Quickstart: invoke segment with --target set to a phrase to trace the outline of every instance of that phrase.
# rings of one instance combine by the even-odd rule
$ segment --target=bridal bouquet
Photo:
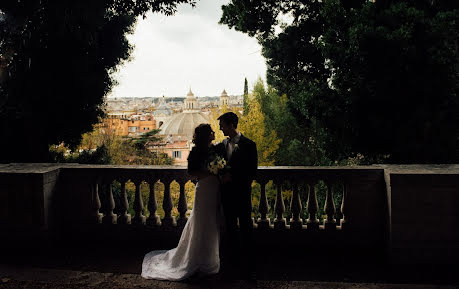
[[[208,162],[207,168],[209,172],[215,175],[219,175],[222,172],[227,168],[227,164],[225,159],[221,156],[220,155],[216,155],[212,160]]]

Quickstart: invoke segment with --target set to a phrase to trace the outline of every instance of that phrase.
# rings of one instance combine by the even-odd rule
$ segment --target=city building
[[[103,133],[110,132],[122,136],[129,136],[134,137],[139,135],[150,131],[156,128],[156,121],[151,114],[133,115],[128,116],[128,115],[121,113],[109,113],[107,118],[103,121],[100,128]]]
[[[175,114],[170,114],[170,108],[166,108],[164,101],[161,107],[161,104],[156,111],[158,116],[169,114],[170,115],[166,118],[163,124],[158,127],[162,128],[159,134],[164,137],[162,142],[150,145],[148,148],[168,154],[174,161],[174,165],[179,165],[186,166],[189,153],[191,149],[194,130],[199,124],[209,122],[208,116],[201,111],[199,103],[197,99],[192,92],[191,87],[183,104],[182,111]],[[160,120],[156,117],[157,122]]]
[[[220,107],[229,106],[229,97],[225,89],[224,89],[220,97]]]
[[[169,117],[165,123],[161,126],[161,130],[159,134],[170,138],[174,141],[192,140],[194,130],[199,124],[204,123],[210,123],[207,115],[201,112],[198,101],[190,89],[185,100],[182,112],[173,115]]]
[[[166,102],[164,96],[163,96],[160,101],[158,106],[153,113],[152,113],[156,121],[156,127],[154,128],[158,129],[167,121],[172,114],[173,112],[169,105]]]
[[[149,143],[147,146],[148,149],[156,151],[161,153],[165,153],[174,160],[174,165],[183,166],[187,166],[187,161],[189,154],[191,150],[191,141],[180,140],[173,142],[169,139],[168,141],[167,139],[160,143]]]

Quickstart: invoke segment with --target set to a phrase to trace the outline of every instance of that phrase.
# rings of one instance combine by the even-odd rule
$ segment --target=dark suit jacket
[[[223,186],[223,197],[222,201],[227,202],[231,202],[234,207],[242,207],[245,209],[249,201],[251,205],[251,183],[255,177],[258,164],[258,159],[256,145],[253,141],[241,134],[241,136],[236,148],[233,151],[231,158],[228,162],[232,176],[232,182],[229,183]],[[227,140],[226,139],[223,143],[226,149]],[[228,160],[227,155],[226,158]]]

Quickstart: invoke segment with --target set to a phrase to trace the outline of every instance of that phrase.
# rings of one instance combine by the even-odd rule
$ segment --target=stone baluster
[[[128,212],[129,205],[127,197],[126,188],[126,179],[120,179],[121,189],[121,203],[120,201],[121,209],[120,215],[118,218],[118,224],[131,224],[131,216]]]
[[[163,207],[165,215],[162,221],[162,225],[167,228],[170,228],[176,225],[176,223],[175,219],[171,214],[171,210],[172,212],[173,205],[170,192],[170,185],[172,181],[172,180],[168,179],[164,179],[163,181],[164,185],[164,190]]]
[[[275,204],[275,207],[276,217],[274,221],[274,228],[277,229],[285,229],[286,227],[286,221],[284,217],[283,218],[283,214],[285,211],[285,207],[282,195],[282,180],[278,179],[277,181],[276,179],[277,192]]]
[[[140,188],[142,181],[139,179],[135,180],[134,181],[135,187],[136,187],[134,203],[133,206],[135,215],[134,216],[133,221],[132,219],[133,224],[140,225],[144,225],[146,222],[146,218],[143,214],[143,209],[144,209],[142,197]]]
[[[340,221],[340,223],[341,229],[345,229],[349,224],[348,211],[348,206],[347,202],[348,196],[348,189],[345,183],[343,186],[343,193],[341,207],[342,218]]]
[[[107,188],[106,198],[105,202],[106,206],[105,214],[102,220],[102,223],[107,224],[116,224],[117,222],[117,215],[114,214],[113,211],[115,207],[115,204],[113,196],[112,185],[112,181],[111,179],[107,179],[104,184],[104,188]]]
[[[161,224],[160,218],[156,213],[157,209],[157,205],[154,187],[155,187],[156,180],[153,180],[149,182],[149,192],[148,209],[150,213],[150,214],[147,220],[147,225],[152,226],[160,226]]]
[[[98,181],[95,181],[91,186],[92,207],[92,211],[91,218],[93,223],[100,224],[102,220],[103,214],[98,212],[99,211],[101,207],[101,203],[99,197],[99,192],[98,194],[99,186]]]
[[[325,203],[324,208],[324,212],[326,213],[327,217],[324,221],[324,226],[325,230],[335,230],[336,228],[336,224],[335,213],[336,211],[334,201],[334,197],[332,183],[330,182],[326,183],[327,187],[327,191]]]
[[[293,190],[293,192],[291,201],[290,205],[292,214],[292,218],[290,220],[290,228],[296,230],[301,230],[302,228],[303,222],[301,218],[300,219],[300,215],[302,208],[302,206],[298,189],[298,185],[294,179],[292,182]]]
[[[251,207],[250,205],[251,209],[250,214],[251,216],[253,212],[253,208],[252,204],[253,200],[252,191],[252,185],[250,187],[250,193]],[[253,228],[256,228],[257,227],[256,220],[255,218],[251,217],[250,220],[251,218],[251,222],[250,226]],[[255,180],[252,180],[252,184],[253,183]]]
[[[268,203],[266,195],[266,188],[267,181],[264,179],[259,180],[261,192],[260,195],[260,200],[259,207],[260,217],[258,220],[258,229],[266,229],[270,227],[270,221],[267,217],[268,209]]]
[[[177,221],[178,226],[183,227],[184,227],[188,219],[186,216],[186,213],[188,209],[185,192],[185,186],[186,180],[182,179],[178,181],[178,182],[180,186],[180,193],[178,205],[178,210],[180,214],[179,218]]]
[[[308,184],[309,188],[308,195],[307,206],[309,218],[307,220],[307,228],[308,230],[312,230],[314,231],[319,229],[319,222],[317,218],[318,206],[317,198],[315,188],[316,183],[315,181]]]

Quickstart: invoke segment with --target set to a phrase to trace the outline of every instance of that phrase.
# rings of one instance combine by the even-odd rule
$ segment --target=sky
[[[189,5],[180,5],[177,12],[173,17],[150,13],[144,21],[141,17],[137,23],[133,36],[128,34],[128,38],[135,47],[132,54],[132,60],[124,64],[114,75],[119,84],[113,88],[108,97],[161,97],[185,96],[190,88],[197,97],[204,96],[219,96],[224,88],[229,95],[243,95],[244,77],[248,78],[249,90],[260,76],[265,81],[266,69],[265,61],[261,54],[261,47],[255,39],[218,23],[222,13],[221,5],[228,3],[228,0],[200,0],[194,9]]]

